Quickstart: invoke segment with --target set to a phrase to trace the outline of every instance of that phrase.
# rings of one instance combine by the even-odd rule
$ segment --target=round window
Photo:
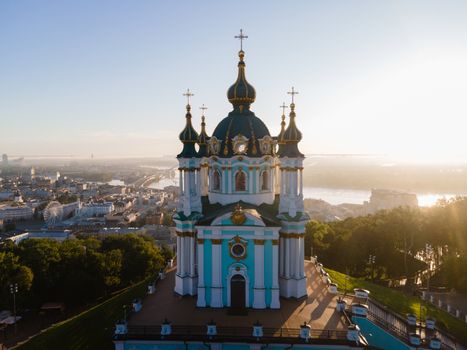
[[[245,248],[242,244],[238,243],[234,243],[236,244],[232,245],[231,252],[233,256],[238,257],[243,257],[245,254]]]

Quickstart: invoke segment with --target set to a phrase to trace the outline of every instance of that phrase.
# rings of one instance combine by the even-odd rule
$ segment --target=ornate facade
[[[288,126],[283,112],[280,135],[272,136],[266,126],[250,108],[256,97],[255,88],[246,81],[244,51],[240,49],[237,81],[228,89],[227,96],[234,109],[216,127],[212,135],[208,136],[205,126],[204,108],[200,134],[193,127],[189,98],[186,110],[186,126],[179,136],[184,148],[178,156],[180,177],[180,199],[177,212],[174,216],[177,232],[177,267],[175,292],[181,295],[197,295],[197,307],[267,308],[280,309],[280,296],[288,298],[300,298],[306,296],[306,278],[304,270],[304,227],[309,218],[303,208],[302,176],[304,155],[297,148],[303,134],[297,129],[293,89]]]

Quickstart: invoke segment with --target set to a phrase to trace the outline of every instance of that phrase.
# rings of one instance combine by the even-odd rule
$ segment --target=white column
[[[185,197],[189,197],[190,195],[189,177],[189,172],[186,170],[184,170],[184,193]]]
[[[179,170],[179,183],[180,197],[183,196],[184,193],[183,188],[184,190],[183,181],[183,177],[182,170]]]
[[[300,193],[299,193],[302,198],[303,196],[303,169],[300,169]]]
[[[273,242],[272,249],[272,282],[271,299],[271,303],[270,308],[280,308],[279,291],[278,273],[279,265],[279,253],[278,244],[274,244],[274,240]]]
[[[182,276],[185,276],[187,273],[187,268],[189,256],[188,257],[189,252],[187,249],[187,241],[185,236],[184,235],[181,239],[182,245],[181,243],[182,249],[182,272],[181,270]]]
[[[284,238],[285,244],[285,254],[284,258],[285,264],[285,278],[290,278],[290,258],[291,260],[290,253],[290,238]]]
[[[206,305],[205,291],[204,272],[204,240],[200,240],[199,239],[197,248],[198,248],[197,252],[198,257],[197,262],[198,260],[198,287],[197,292],[198,290],[197,302],[197,306],[200,307],[205,307]]]
[[[265,265],[264,256],[264,241],[256,241],[254,248],[255,270],[254,298],[253,303],[253,308],[262,309],[266,307],[265,300],[264,277],[264,263]]]
[[[300,252],[299,248],[300,244],[300,240],[299,238],[295,238],[294,240],[294,244],[295,248],[294,255],[295,264],[294,269],[294,276],[297,278],[301,277],[300,276],[300,269],[299,265],[300,257]]]
[[[305,277],[304,268],[304,236],[301,236],[300,239],[300,250],[299,257],[300,255],[299,265],[299,269],[300,277]]]
[[[280,276],[283,276],[284,274],[284,240],[285,239],[281,238],[279,240],[280,251],[279,258],[279,270]]]
[[[214,241],[213,239],[212,248],[212,281],[211,296],[211,300],[210,307],[223,307],[222,296],[222,280],[221,273],[222,275],[221,266],[221,244]]]
[[[200,169],[196,170],[195,171],[196,193],[197,195],[201,195],[201,182]]]
[[[182,265],[181,258],[182,255],[181,250],[181,237],[177,235],[177,261],[176,272],[177,274],[181,274],[181,263]]]
[[[286,193],[286,179],[284,170],[281,169],[280,171],[281,175],[281,196],[284,196]]]
[[[190,267],[189,265],[190,276],[194,276],[195,274],[195,245],[194,238],[192,235],[189,239],[190,249]]]

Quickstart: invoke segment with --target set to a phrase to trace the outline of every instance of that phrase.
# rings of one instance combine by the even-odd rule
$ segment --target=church
[[[298,150],[302,135],[296,124],[296,115],[294,98],[297,93],[292,87],[289,118],[286,122],[285,110],[287,106],[283,105],[281,127],[279,135],[271,135],[268,128],[252,109],[256,96],[255,88],[246,80],[245,52],[240,46],[237,79],[227,90],[227,97],[233,108],[217,125],[211,135],[207,134],[203,105],[202,123],[198,134],[192,121],[190,98],[193,94],[189,90],[184,94],[188,100],[186,108],[186,124],[179,137],[183,147],[177,157],[179,164],[180,201],[174,219],[177,237],[177,268],[175,278],[175,292],[179,295],[196,296],[196,305],[201,308],[264,309],[280,309],[280,298],[301,298],[307,295],[304,265],[304,237],[305,225],[309,218],[303,206],[303,167],[304,155]],[[241,32],[238,37],[241,41],[247,37]]]

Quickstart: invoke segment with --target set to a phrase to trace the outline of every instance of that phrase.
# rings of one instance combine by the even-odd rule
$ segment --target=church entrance
[[[231,291],[231,308],[236,309],[245,309],[246,307],[245,293],[246,283],[245,278],[241,275],[237,274],[237,275],[232,276],[230,283]]]

